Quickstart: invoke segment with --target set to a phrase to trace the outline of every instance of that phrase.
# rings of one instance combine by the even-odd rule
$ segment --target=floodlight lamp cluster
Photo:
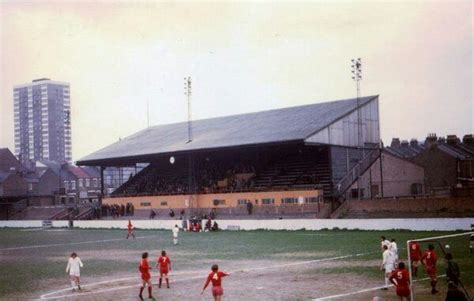
[[[351,67],[353,76],[352,77],[353,80],[357,81],[362,80],[362,63],[361,58],[356,58],[358,59],[353,59],[351,60],[352,64]]]
[[[191,77],[185,77],[184,80],[184,94],[188,96],[192,95],[191,94],[191,86],[192,84]]]

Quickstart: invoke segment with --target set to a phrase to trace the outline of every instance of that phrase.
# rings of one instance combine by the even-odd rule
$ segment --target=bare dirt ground
[[[369,280],[361,275],[348,273],[331,273],[329,269],[346,267],[378,265],[378,261],[329,261],[301,265],[294,261],[256,261],[234,260],[225,264],[225,271],[230,271],[231,275],[224,279],[225,300],[309,300],[347,293],[353,293],[364,289],[377,288],[383,284],[382,275],[379,281]],[[67,284],[67,279],[62,283],[49,283],[48,287],[54,288],[41,297],[46,300],[138,300],[139,282],[138,274],[122,274],[109,278],[105,277],[93,278],[83,275],[83,291],[73,293]],[[210,288],[203,295],[199,295],[209,270],[183,270],[170,273],[171,289],[157,287],[157,276],[152,274],[153,286],[153,295],[156,300],[212,300]],[[371,300],[375,296],[381,297],[385,300],[398,300],[393,289],[386,291],[378,289],[364,293],[357,293],[343,297],[336,300]],[[433,297],[423,285],[418,285],[417,290],[417,300],[444,300],[445,291]],[[41,298],[37,295],[29,295],[28,298]],[[282,267],[273,268],[273,266],[289,265]],[[145,289],[144,297],[149,296]],[[321,273],[314,273],[317,269]]]

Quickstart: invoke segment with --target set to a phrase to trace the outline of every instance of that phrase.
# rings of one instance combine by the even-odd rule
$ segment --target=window
[[[75,190],[76,188],[76,181],[75,180],[71,180],[71,190]]]
[[[364,189],[351,189],[351,198],[356,199],[354,198],[359,198],[359,191],[360,193],[360,198],[363,198],[364,196]]]
[[[379,195],[379,185],[377,185],[373,184],[372,186],[371,184],[371,197],[378,197]]]
[[[95,178],[93,180],[93,187],[97,188],[98,186],[98,180],[99,179]]]
[[[274,199],[272,198],[263,198],[265,199],[261,199],[263,200],[261,201],[263,205],[269,205],[274,204]]]
[[[168,205],[167,201],[163,201],[159,204],[162,206],[168,206]]]
[[[213,202],[214,206],[223,205],[225,205],[226,201],[221,199],[214,199]]]
[[[65,180],[64,183],[64,187],[67,189],[69,189],[69,181]]]
[[[28,183],[28,191],[31,191],[29,192],[33,191],[33,183]]]
[[[87,178],[85,180],[85,185],[86,187],[90,187],[90,180],[91,179]]]
[[[282,204],[297,204],[298,202],[298,198],[282,198]]]
[[[83,179],[78,179],[78,184],[79,188],[82,188],[83,186]]]
[[[317,203],[319,201],[319,197],[305,197],[305,203]]]
[[[240,205],[245,205],[251,201],[247,199],[239,199],[237,204]]]
[[[144,207],[151,206],[151,203],[149,202],[142,202],[141,201],[140,206]]]

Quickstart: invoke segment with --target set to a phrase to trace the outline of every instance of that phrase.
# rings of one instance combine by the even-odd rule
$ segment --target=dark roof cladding
[[[80,165],[95,165],[103,160],[147,156],[159,154],[219,148],[294,141],[302,141],[353,111],[357,108],[357,98],[349,99],[251,113],[235,115],[192,121],[192,141],[188,142],[188,123],[184,122],[151,127],[138,132],[91,154],[76,162]],[[360,98],[360,104],[364,105],[370,101],[378,99],[377,95]]]

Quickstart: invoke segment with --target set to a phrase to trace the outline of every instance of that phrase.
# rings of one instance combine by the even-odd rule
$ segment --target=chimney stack
[[[474,148],[474,138],[472,134],[468,134],[470,135],[464,135],[463,139],[463,143],[469,146],[473,146]]]
[[[447,143],[450,145],[455,145],[459,143],[460,143],[460,139],[455,135],[448,135],[447,138]]]
[[[400,139],[398,138],[392,138],[392,141],[390,146],[394,148],[400,147]]]
[[[429,133],[427,137],[426,136],[425,144],[427,148],[431,147],[435,145],[437,141],[437,137],[435,133]]]
[[[408,147],[409,146],[409,142],[406,140],[402,140],[401,145],[403,147]]]
[[[415,147],[416,147],[420,144],[418,144],[418,140],[416,138],[412,138],[410,141],[410,146]]]

